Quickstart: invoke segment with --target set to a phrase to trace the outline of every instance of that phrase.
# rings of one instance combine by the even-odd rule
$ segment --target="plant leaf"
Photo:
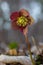
[[[7,46],[11,49],[13,49],[18,47],[18,43],[16,42],[12,42]]]

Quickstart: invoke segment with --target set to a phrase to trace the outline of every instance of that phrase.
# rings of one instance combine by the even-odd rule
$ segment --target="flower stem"
[[[35,65],[35,62],[33,58],[32,57],[31,50],[29,50],[31,62],[32,62],[32,65]]]
[[[30,52],[30,57],[32,64],[33,65],[35,65],[35,62],[33,58],[32,59],[31,49],[29,39],[28,41],[28,36],[25,36],[25,39],[28,46],[29,54]]]

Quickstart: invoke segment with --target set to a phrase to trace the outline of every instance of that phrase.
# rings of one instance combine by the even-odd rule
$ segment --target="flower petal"
[[[19,30],[20,29],[18,25],[16,24],[16,20],[15,22],[12,22],[12,28],[15,30]]]
[[[12,22],[12,29],[16,30],[20,30],[22,33],[24,28],[25,27],[21,27],[16,24],[16,22]]]
[[[10,17],[11,20],[13,21],[17,19],[18,16],[19,18],[19,13],[17,12],[13,12]]]
[[[21,15],[26,16],[26,17],[30,15],[28,11],[24,9],[21,9],[19,12]]]

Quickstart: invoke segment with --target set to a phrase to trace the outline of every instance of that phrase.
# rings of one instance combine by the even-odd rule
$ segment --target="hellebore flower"
[[[33,65],[35,65],[35,63],[32,57],[30,46],[30,42],[29,42],[27,34],[28,30],[28,25],[30,25],[34,22],[33,18],[32,18],[27,10],[23,9],[19,10],[21,11],[11,13],[10,20],[11,18],[12,28],[16,30],[21,30],[23,33],[25,37],[25,40],[28,46],[28,48],[30,55],[31,60]]]
[[[27,25],[32,25],[30,24],[34,21],[33,20],[28,11],[24,9],[19,10],[21,11],[11,13],[11,14],[10,18],[12,22],[11,22],[12,24],[12,28],[18,30],[18,29],[22,31],[26,28]]]

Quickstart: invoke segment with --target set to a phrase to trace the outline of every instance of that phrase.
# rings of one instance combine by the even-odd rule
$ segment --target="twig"
[[[40,54],[40,49],[39,48],[36,44],[36,41],[34,37],[32,35],[32,40],[38,51]]]

